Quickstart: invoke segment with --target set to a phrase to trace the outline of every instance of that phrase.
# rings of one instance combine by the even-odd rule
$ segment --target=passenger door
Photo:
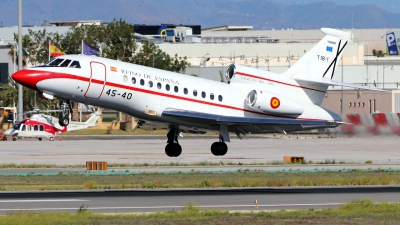
[[[105,84],[106,80],[106,68],[104,64],[97,62],[92,62],[90,63],[91,69],[91,73],[90,80],[88,86],[88,87],[84,96],[87,98],[95,99],[99,99],[101,96],[104,89]]]

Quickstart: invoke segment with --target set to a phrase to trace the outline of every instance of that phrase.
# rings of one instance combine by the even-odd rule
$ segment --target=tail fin
[[[299,77],[322,77],[332,79],[334,71],[338,64],[343,53],[345,47],[350,39],[350,33],[329,28],[322,28],[321,31],[327,35],[316,45],[297,62],[284,73],[290,75],[290,77],[294,76]]]
[[[90,126],[94,126],[96,122],[102,113],[98,111],[95,111],[91,116],[84,124]]]

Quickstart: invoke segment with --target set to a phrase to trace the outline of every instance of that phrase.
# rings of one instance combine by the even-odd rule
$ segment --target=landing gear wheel
[[[15,141],[18,139],[14,137],[13,136],[12,140]]]
[[[60,127],[61,126],[68,126],[69,124],[69,117],[68,119],[69,115],[67,113],[64,117],[60,117],[59,120]]]
[[[213,155],[218,156],[222,156],[226,154],[228,150],[228,147],[225,142],[214,142],[211,146],[211,151]]]
[[[177,157],[181,154],[182,150],[181,146],[177,143],[170,143],[172,144],[167,144],[165,148],[165,153],[170,157]]]
[[[38,138],[39,141],[42,141],[42,138]]]

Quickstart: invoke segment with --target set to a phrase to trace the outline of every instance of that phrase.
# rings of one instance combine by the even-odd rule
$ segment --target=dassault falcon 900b
[[[365,89],[373,89],[366,87],[332,80],[334,71],[346,45],[350,38],[350,34],[342,31],[326,28],[320,30],[326,34],[323,39],[284,73],[280,74],[232,64],[227,68],[225,76],[229,83],[224,83],[127,63],[104,58],[79,55],[68,55],[57,57],[40,66],[21,70],[13,74],[12,78],[20,84],[40,92],[47,98],[59,97],[64,106],[61,123],[68,124],[68,108],[69,100],[114,109],[131,115],[143,121],[154,121],[168,124],[170,129],[167,135],[166,155],[173,157],[181,155],[182,149],[178,142],[179,132],[203,133],[207,130],[219,131],[219,140],[211,145],[211,152],[215,155],[225,155],[228,149],[226,142],[230,141],[229,132],[235,132],[241,139],[248,133],[268,133],[279,132],[283,133],[311,129],[336,127],[342,123],[340,116],[320,106],[330,84]]]

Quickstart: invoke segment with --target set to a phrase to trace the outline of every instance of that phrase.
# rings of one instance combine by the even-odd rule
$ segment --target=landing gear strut
[[[179,129],[177,128],[170,128],[170,130],[167,135],[168,140],[167,141],[168,144],[166,145],[165,149],[165,153],[170,157],[177,157],[181,154],[182,150],[181,146],[179,145],[178,140]]]
[[[222,156],[226,154],[228,150],[228,147],[224,141],[222,136],[220,134],[219,138],[219,142],[214,142],[211,146],[211,151],[213,155],[218,156]]]
[[[72,108],[69,100],[60,98],[60,107],[62,111],[61,112],[59,116],[59,125],[62,126],[68,126],[70,121],[69,122],[70,116],[70,112],[72,112]]]

